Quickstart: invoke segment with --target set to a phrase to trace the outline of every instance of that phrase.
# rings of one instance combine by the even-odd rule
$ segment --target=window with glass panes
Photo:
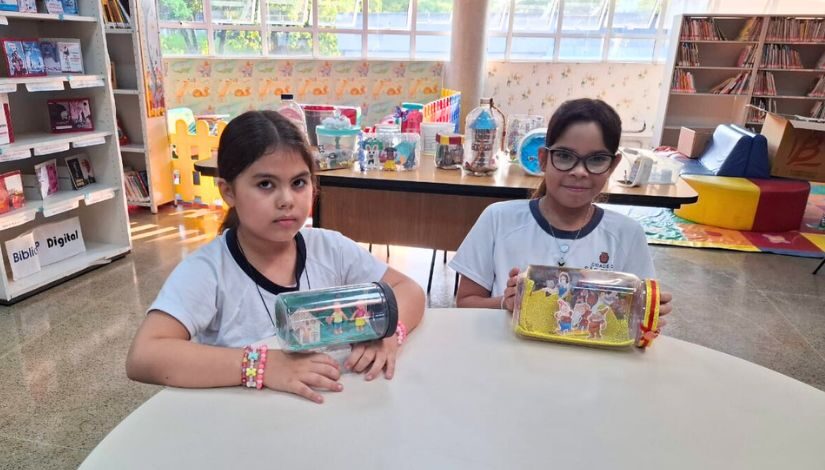
[[[334,57],[353,58],[449,59],[453,0],[158,0],[159,6],[162,49],[166,56],[206,55],[225,56],[260,56],[326,58]]]
[[[666,56],[668,36],[674,17],[685,12],[700,13],[707,8],[707,1],[667,0],[490,0],[487,23],[487,58],[494,60],[584,62],[662,62]]]

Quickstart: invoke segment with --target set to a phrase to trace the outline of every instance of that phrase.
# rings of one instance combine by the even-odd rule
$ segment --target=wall
[[[579,64],[567,63],[508,63],[494,62],[488,64],[484,90],[485,96],[492,96],[506,114],[522,113],[543,115],[547,119],[560,104],[566,100],[583,97],[602,99],[614,107],[621,116],[624,132],[639,131],[646,125],[646,133],[650,132],[655,121],[664,67],[660,64],[634,64],[612,63]]]
[[[189,107],[196,114],[228,114],[234,116],[250,109],[264,109],[276,107],[281,93],[294,93],[298,102],[316,104],[333,104],[361,106],[365,124],[371,124],[393,111],[394,107],[405,101],[426,103],[437,98],[441,88],[444,64],[439,62],[283,60],[253,59],[164,59],[167,107]]]

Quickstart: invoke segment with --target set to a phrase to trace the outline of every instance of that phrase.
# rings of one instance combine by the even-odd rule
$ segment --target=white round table
[[[318,468],[399,469],[462,468],[485,469],[524,468],[661,469],[732,469],[825,469],[825,393],[800,382],[735,357],[667,337],[660,337],[650,350],[604,350],[529,341],[513,336],[509,315],[498,310],[433,309],[405,346],[395,379],[366,383],[361,376],[349,375],[342,379],[346,390],[338,394],[328,393],[322,406],[279,392],[231,388],[206,390],[164,389],[127,417],[93,450],[81,469],[238,468]]]

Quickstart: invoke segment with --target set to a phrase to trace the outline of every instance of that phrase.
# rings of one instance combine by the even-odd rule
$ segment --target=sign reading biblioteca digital
[[[86,250],[78,217],[74,217],[61,221],[42,225],[27,233],[6,242],[6,247],[14,280],[28,276],[40,271],[41,266],[46,266],[87,251]]]

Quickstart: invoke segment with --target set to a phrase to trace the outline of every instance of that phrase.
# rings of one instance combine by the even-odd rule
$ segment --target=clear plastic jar
[[[480,106],[472,110],[466,117],[466,129],[465,134],[466,138],[463,168],[467,173],[478,176],[486,176],[495,172],[498,168],[498,152],[501,147],[504,122],[500,112],[492,108],[492,98],[482,98]]]
[[[329,170],[352,167],[353,163],[357,156],[357,151],[358,137],[360,133],[360,129],[356,128],[348,128],[340,129],[328,128],[323,125],[316,126],[316,131],[318,146],[317,161],[320,170]]]
[[[412,170],[418,167],[420,158],[420,135],[412,133],[405,133],[393,131],[379,130],[376,134],[368,133],[363,134],[361,140],[359,161],[362,171],[371,170],[400,171]]]
[[[522,336],[549,341],[594,346],[620,347],[634,345],[641,347],[649,347],[658,334],[660,290],[656,280],[641,280],[632,274],[594,270],[531,265],[519,276],[513,321],[515,332]]]
[[[396,299],[390,286],[382,282],[281,294],[276,299],[274,315],[279,339],[284,350],[296,352],[301,351],[319,350],[330,346],[355,343],[390,337],[395,333],[398,322],[398,311]]]
[[[460,169],[464,159],[464,136],[460,134],[454,134],[449,133],[436,135],[437,148],[435,158],[435,163],[438,168],[445,169]]]
[[[505,147],[509,155],[511,163],[517,161],[518,145],[521,139],[531,131],[538,128],[542,127],[544,123],[544,117],[539,115],[517,114],[508,117],[508,121],[507,130],[505,134]]]

